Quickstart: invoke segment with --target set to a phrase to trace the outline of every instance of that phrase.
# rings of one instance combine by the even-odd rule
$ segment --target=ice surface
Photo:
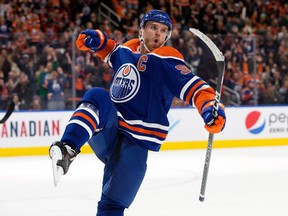
[[[202,216],[288,216],[288,146],[281,147],[233,148],[225,149],[213,149],[206,190],[205,200],[203,203],[198,200],[206,150],[164,151],[157,153],[151,152],[148,161],[148,169],[146,177],[134,202],[130,208],[126,210],[125,216],[187,216],[191,215]],[[49,156],[23,157],[0,157],[0,216],[7,216],[63,216],[95,216],[97,203],[100,196],[103,165],[93,154],[80,154],[72,164],[67,175],[63,176],[58,186],[54,188],[51,163]]]

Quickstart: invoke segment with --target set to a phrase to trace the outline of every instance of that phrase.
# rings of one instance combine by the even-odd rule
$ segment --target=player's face
[[[145,26],[143,34],[144,40],[147,47],[150,51],[154,51],[153,50],[160,47],[164,42],[168,34],[168,27],[164,24],[152,21],[148,21]]]

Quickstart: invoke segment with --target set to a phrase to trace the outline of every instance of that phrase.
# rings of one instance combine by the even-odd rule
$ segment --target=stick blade
[[[197,29],[193,28],[189,28],[190,33],[191,32],[204,42],[209,48],[213,54],[216,61],[224,61],[225,59],[224,55],[222,53],[210,38],[203,33]]]
[[[53,146],[52,148],[51,146],[50,153],[52,161],[53,178],[54,182],[54,184],[55,188],[58,184],[60,180],[62,175],[64,175],[64,171],[63,168],[57,165],[58,160],[61,160],[62,158],[62,154],[61,149],[57,146]]]

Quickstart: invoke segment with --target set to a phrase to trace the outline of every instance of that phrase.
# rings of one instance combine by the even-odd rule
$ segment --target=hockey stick
[[[223,54],[222,53],[214,43],[204,34],[200,31],[194,28],[190,28],[189,30],[205,43],[208,46],[212,53],[216,61],[218,73],[218,78],[216,88],[215,90],[216,92],[213,109],[212,113],[215,118],[218,116],[218,111],[220,100],[221,93],[221,89],[223,84],[224,75],[225,67],[225,59]],[[202,203],[204,200],[208,174],[212,149],[213,139],[214,141],[214,135],[213,133],[209,133],[207,149],[206,150],[206,154],[204,168],[202,177],[202,181],[200,194],[199,199]]]
[[[5,114],[1,120],[0,119],[0,124],[1,124],[5,123],[10,116],[14,110],[15,106],[15,103],[12,101],[9,106]]]

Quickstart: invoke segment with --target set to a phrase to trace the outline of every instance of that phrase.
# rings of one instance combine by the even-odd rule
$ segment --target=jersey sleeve
[[[172,93],[175,96],[184,101],[197,108],[198,112],[201,113],[202,107],[205,102],[213,100],[215,96],[215,91],[202,79],[196,75],[194,75],[190,69],[186,65],[182,55],[175,49],[171,47],[163,47],[162,49],[156,50],[156,54],[159,54],[159,58],[162,58],[160,69],[164,81],[168,88]]]
[[[112,51],[113,51],[116,46],[117,45],[115,41],[111,39],[108,39],[107,43],[104,49],[95,53],[96,56],[100,57],[101,60],[105,62],[107,62],[107,58]]]
[[[110,55],[111,54],[116,50],[116,47],[120,46],[120,45],[115,42],[114,40],[110,39],[108,39],[106,46],[103,50],[96,52],[95,55],[99,56],[103,62],[108,63]],[[133,52],[135,52],[140,44],[140,43],[139,39],[132,39],[126,42],[122,45],[121,46],[127,48]]]

